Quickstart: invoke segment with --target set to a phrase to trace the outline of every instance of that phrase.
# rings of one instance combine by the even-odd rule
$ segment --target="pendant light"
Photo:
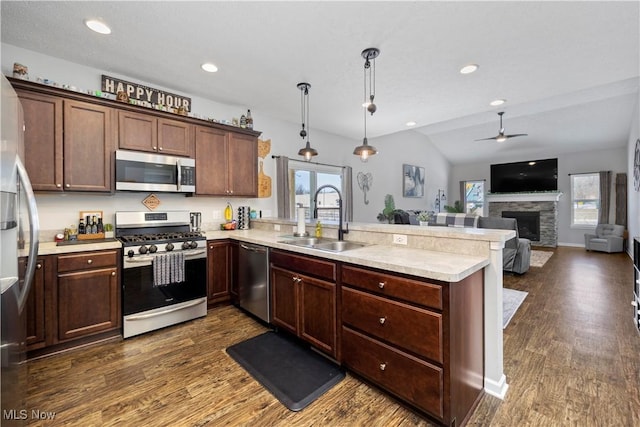
[[[377,154],[375,147],[369,145],[366,134],[366,124],[367,112],[373,115],[377,109],[377,107],[374,102],[375,94],[375,58],[379,57],[380,51],[376,48],[368,48],[361,52],[361,56],[365,59],[364,68],[364,102],[363,107],[367,106],[364,110],[364,133],[363,144],[354,149],[353,154],[359,156],[362,162],[366,162],[370,156]],[[367,86],[367,79],[369,83]]]
[[[298,151],[298,155],[303,156],[306,161],[310,161],[312,157],[318,155],[317,150],[311,148],[309,138],[309,93],[310,83],[298,83],[297,86],[301,93],[301,105],[302,127],[300,133],[300,135],[304,140],[306,136],[306,146]]]

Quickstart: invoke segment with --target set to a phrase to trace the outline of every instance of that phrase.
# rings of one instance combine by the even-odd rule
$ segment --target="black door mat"
[[[227,353],[247,371],[283,404],[292,411],[299,411],[307,406],[320,396],[342,380],[345,376],[344,371],[337,365],[312,350],[303,347],[292,340],[277,333],[271,331],[226,348]]]

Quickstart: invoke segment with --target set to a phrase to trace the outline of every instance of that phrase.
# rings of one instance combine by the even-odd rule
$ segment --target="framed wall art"
[[[403,171],[403,197],[423,197],[424,195],[425,172],[424,167],[415,166],[413,165],[403,164],[402,173]]]

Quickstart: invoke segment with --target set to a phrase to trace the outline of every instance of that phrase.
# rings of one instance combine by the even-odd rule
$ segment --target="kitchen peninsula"
[[[211,230],[206,232],[207,241],[247,242],[267,246],[282,259],[287,256],[297,261],[284,266],[300,277],[305,277],[298,261],[309,262],[319,261],[334,266],[333,287],[335,305],[337,312],[334,336],[340,336],[335,345],[325,352],[359,375],[438,419],[441,423],[462,422],[473,410],[482,390],[496,396],[503,397],[507,387],[502,367],[502,249],[504,242],[513,236],[514,231],[350,223],[346,240],[364,244],[361,248],[339,252],[330,252],[288,244],[284,241],[294,233],[294,221],[274,219],[261,219],[252,222],[252,229],[231,231]],[[103,243],[61,247],[43,245],[40,256],[80,250],[94,251],[107,249]],[[361,320],[371,314],[359,311],[363,307],[384,311],[388,321],[379,320],[387,329],[380,333]],[[337,238],[337,227],[327,223],[324,228],[326,238]],[[394,235],[406,235],[407,245],[393,244]],[[382,337],[386,345],[375,338],[381,333],[390,334]],[[394,330],[400,320],[406,327]],[[382,293],[377,284],[388,286]],[[469,356],[460,360],[461,353]],[[473,393],[460,392],[467,389]]]

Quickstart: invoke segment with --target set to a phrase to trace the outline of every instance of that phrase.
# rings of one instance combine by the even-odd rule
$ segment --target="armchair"
[[[531,251],[531,240],[524,238],[519,238],[517,223],[516,218],[488,217],[479,217],[478,228],[516,230],[516,236],[506,242],[503,251],[503,269],[504,271],[522,274],[528,271],[530,267]]]
[[[610,253],[623,251],[623,244],[624,240],[623,236],[624,232],[624,226],[611,224],[598,224],[595,230],[595,234],[587,233],[585,235],[585,249]]]

